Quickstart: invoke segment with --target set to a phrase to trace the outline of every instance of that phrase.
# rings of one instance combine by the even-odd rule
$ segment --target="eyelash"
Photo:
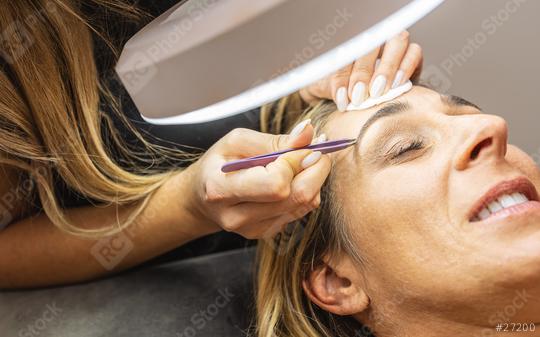
[[[424,145],[424,143],[422,139],[416,139],[411,142],[410,143],[403,146],[400,146],[398,150],[396,151],[392,157],[392,159],[398,158],[399,157],[411,151],[422,149]]]

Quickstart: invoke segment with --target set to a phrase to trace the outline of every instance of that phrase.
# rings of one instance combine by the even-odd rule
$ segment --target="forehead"
[[[382,104],[368,109],[357,111],[342,112],[336,111],[330,115],[322,131],[327,135],[328,139],[335,140],[335,139],[352,138],[356,139],[359,133],[368,120],[382,108],[385,104]],[[398,102],[407,103],[410,107],[416,111],[428,113],[443,111],[449,108],[443,102],[440,94],[434,91],[423,87],[415,86],[412,90],[405,94],[388,103],[394,103]],[[354,159],[353,153],[356,147],[352,146],[347,149],[330,154],[332,160],[334,165],[332,177],[333,185],[345,189],[349,186],[357,186],[354,184],[342,184],[336,183],[344,179],[356,179],[349,175],[356,170],[344,170],[336,168],[348,163],[351,164]],[[371,126],[376,128],[378,126]]]
[[[383,105],[379,105],[371,108],[359,111],[340,112],[336,111],[330,116],[325,126],[324,131],[329,139],[356,138],[362,127],[370,117],[374,115]],[[412,90],[405,94],[394,100],[394,102],[405,102],[418,111],[431,111],[436,109],[441,110],[445,108],[441,99],[440,94],[432,90],[423,87],[415,86]]]

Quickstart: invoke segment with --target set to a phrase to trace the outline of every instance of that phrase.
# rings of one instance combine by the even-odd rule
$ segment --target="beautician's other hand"
[[[360,58],[350,65],[327,77],[301,90],[299,95],[308,103],[321,99],[331,99],[335,101],[339,110],[344,111],[349,103],[353,102],[357,106],[369,97],[378,97],[387,92],[390,88],[398,86],[406,81],[419,75],[422,67],[423,56],[421,48],[418,44],[410,43],[408,31],[404,31],[388,41],[381,47],[377,48],[370,53]],[[375,65],[380,57],[380,64]]]
[[[309,121],[301,122],[289,135],[270,135],[246,129],[235,129],[210,148],[200,160],[188,168],[191,172],[193,202],[197,217],[205,220],[215,230],[223,229],[231,232],[235,232],[249,239],[269,238],[283,230],[284,226],[294,220],[299,219],[320,205],[320,189],[330,171],[330,159],[325,155],[307,150],[299,150],[285,154],[265,167],[256,167],[229,173],[221,173],[221,166],[228,161],[291,148],[302,147],[311,143],[314,131]]]

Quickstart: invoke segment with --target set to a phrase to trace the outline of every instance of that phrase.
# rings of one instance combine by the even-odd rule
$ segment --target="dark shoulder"
[[[34,212],[36,208],[36,184],[34,179],[26,173],[10,166],[0,164],[0,230],[6,226]]]

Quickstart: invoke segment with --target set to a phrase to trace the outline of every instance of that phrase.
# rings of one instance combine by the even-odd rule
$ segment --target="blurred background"
[[[540,60],[540,47],[539,43],[540,29],[540,1],[532,0],[449,0],[410,29],[412,39],[423,46],[425,54],[423,80],[442,91],[461,96],[480,106],[485,112],[502,116],[509,122],[510,142],[522,148],[540,164],[540,112],[536,104],[539,100]]]

